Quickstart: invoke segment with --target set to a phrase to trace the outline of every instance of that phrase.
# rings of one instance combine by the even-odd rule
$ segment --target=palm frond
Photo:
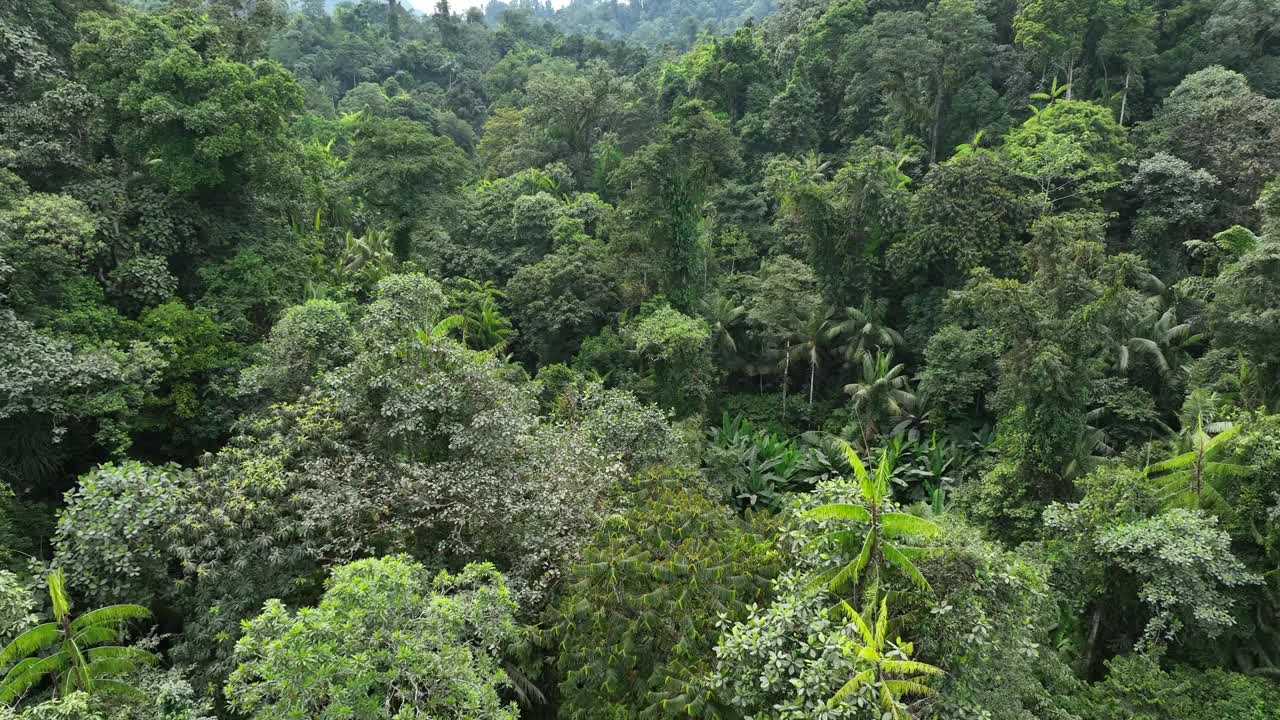
[[[110,646],[104,647],[90,648],[86,653],[90,663],[102,660],[126,660],[141,665],[151,665],[159,662],[159,658],[154,654],[139,648],[124,646]]]
[[[843,520],[850,520],[858,522],[870,522],[871,518],[869,511],[861,505],[841,503],[833,503],[816,507],[805,513],[809,517],[820,520],[838,519]]]
[[[848,697],[856,693],[863,687],[871,684],[874,679],[874,671],[869,668],[856,674],[837,691],[832,699],[833,703],[838,702],[842,702]]]
[[[936,691],[920,682],[909,680],[886,680],[885,683],[887,689],[898,697],[927,697],[935,695]]]
[[[28,658],[13,668],[0,684],[0,704],[10,703],[47,676],[54,675],[66,669],[70,663],[70,656],[65,652],[61,652],[39,658]]]
[[[120,628],[105,623],[88,627],[75,634],[72,639],[78,646],[90,646],[118,641],[121,636]]]
[[[863,571],[869,562],[875,535],[868,532],[860,552],[854,559],[839,569],[828,581],[827,587],[830,591],[835,592],[851,583],[857,583]]]
[[[119,697],[138,698],[142,697],[143,693],[137,688],[125,682],[111,679],[100,679],[95,681],[94,686],[95,691]]]
[[[885,642],[887,630],[888,617],[887,604],[887,599],[882,598],[876,622],[874,637],[874,643],[876,648],[882,648]]]
[[[65,575],[62,568],[57,568],[46,577],[55,620],[61,621],[70,614],[70,601],[65,588]]]
[[[944,674],[941,669],[929,664],[917,661],[905,660],[895,660],[887,659],[880,662],[884,671],[900,675],[940,675]]]
[[[852,547],[855,541],[860,542],[864,541],[865,536],[860,533],[849,530],[835,531],[822,534],[812,539],[804,545],[806,550],[810,550],[819,546],[833,543],[848,547]]]
[[[88,676],[96,681],[104,677],[129,674],[138,670],[139,664],[127,659],[106,658],[89,662],[85,668]]]

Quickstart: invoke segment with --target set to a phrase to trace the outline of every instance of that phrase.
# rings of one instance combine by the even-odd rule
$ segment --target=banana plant
[[[950,475],[953,464],[957,461],[958,452],[948,438],[940,438],[935,430],[931,435],[927,444],[913,443],[912,464],[903,468],[902,474],[907,481],[919,481],[934,515],[942,514],[945,510],[945,498],[947,486],[955,484],[955,479]]]
[[[12,665],[0,683],[0,704],[12,704],[46,679],[51,680],[56,696],[64,696],[76,691],[122,695],[137,695],[140,691],[116,677],[159,662],[155,655],[138,648],[109,644],[119,641],[128,620],[151,617],[145,607],[129,604],[107,606],[72,617],[63,570],[57,569],[46,578],[55,620],[27,630],[12,641],[0,653],[0,669]]]
[[[932,592],[932,588],[912,560],[928,555],[929,549],[909,543],[937,536],[940,532],[939,527],[927,519],[889,509],[891,497],[889,485],[897,458],[887,449],[882,449],[875,473],[869,473],[854,449],[846,441],[836,438],[836,442],[858,481],[861,503],[834,503],[822,505],[808,511],[807,515],[813,519],[846,521],[856,527],[828,532],[814,539],[809,545],[835,544],[850,549],[860,547],[858,553],[848,562],[819,574],[812,584],[822,586],[836,594],[852,583],[864,606],[871,606],[878,595],[882,564],[895,568],[921,591]]]
[[[465,326],[466,320],[464,316],[455,314],[444,318],[429,329],[420,327],[416,332],[416,337],[424,348],[430,349],[452,332]]]
[[[1069,83],[1059,85],[1056,77],[1054,77],[1049,93],[1038,92],[1030,94],[1029,99],[1043,101],[1047,103],[1044,109],[1033,105],[1028,105],[1028,109],[1032,111],[1034,117],[1038,117],[1041,112],[1050,106],[1063,95],[1069,92],[1073,84]]]
[[[900,639],[888,641],[888,612],[886,600],[882,599],[873,623],[845,603],[843,608],[857,629],[857,637],[844,639],[845,652],[854,656],[856,663],[864,668],[840,688],[832,699],[833,703],[843,702],[865,689],[873,694],[881,712],[881,718],[896,720],[908,720],[913,716],[904,701],[908,698],[933,696],[936,692],[927,686],[928,677],[944,674],[940,668],[923,662],[912,660],[913,644]]]
[[[724,489],[733,503],[742,508],[757,508],[774,507],[784,493],[801,489],[808,484],[809,477],[805,472],[808,453],[792,440],[763,429],[755,428],[747,418],[741,416],[731,417],[726,413],[722,419],[722,427],[711,429],[706,459],[709,473]]]

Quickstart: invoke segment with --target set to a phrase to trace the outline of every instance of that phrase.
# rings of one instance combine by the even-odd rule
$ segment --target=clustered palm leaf
[[[905,363],[895,363],[893,353],[877,351],[875,355],[864,354],[861,359],[860,379],[844,386],[844,391],[851,396],[854,406],[865,428],[873,435],[879,431],[878,421],[883,418],[902,417],[908,415],[919,399],[910,389]]]
[[[831,166],[830,161],[823,161],[815,151],[810,150],[801,159],[799,167],[790,174],[790,180],[796,184],[815,184],[825,181],[827,172]]]
[[[1103,430],[1090,426],[1084,426],[1077,434],[1069,453],[1065,458],[1059,474],[1064,481],[1073,481],[1087,475],[1105,463],[1113,450],[1107,442],[1107,434]]]
[[[730,356],[737,351],[737,343],[733,331],[746,315],[746,309],[741,303],[726,295],[717,293],[704,301],[704,314],[711,328],[712,348],[723,357]]]
[[[831,337],[834,326],[830,313],[821,307],[815,307],[807,316],[795,316],[788,330],[787,361],[803,361],[810,369],[808,405],[813,405],[817,370],[821,363],[822,351]]]
[[[499,301],[507,298],[506,294],[495,287],[492,281],[481,283],[470,280],[462,280],[463,284],[470,289],[468,304],[461,314],[464,319],[463,328],[464,343],[474,349],[499,353],[505,350],[514,332],[510,321],[502,314]]]
[[[906,698],[931,696],[936,692],[926,685],[928,677],[944,674],[941,669],[926,663],[912,660],[913,643],[904,643],[900,638],[895,642],[888,641],[888,612],[886,600],[882,598],[873,625],[859,613],[844,605],[845,610],[858,631],[858,637],[846,640],[846,651],[855,655],[864,668],[840,688],[832,700],[836,702],[844,701],[867,687],[874,694],[883,718],[898,720],[912,717],[904,702]]]
[[[841,337],[845,339],[845,353],[847,361],[851,363],[859,363],[863,357],[874,352],[888,351],[903,344],[903,336],[887,324],[888,305],[886,301],[873,299],[868,296],[864,300],[861,307],[845,307],[842,311],[843,318],[831,327],[830,332],[832,338]]]
[[[1221,493],[1221,482],[1230,476],[1245,474],[1251,470],[1248,466],[1221,461],[1225,446],[1239,430],[1239,426],[1233,426],[1211,437],[1202,421],[1198,421],[1190,438],[1191,450],[1146,467],[1144,474],[1154,482],[1158,497],[1166,508],[1179,507],[1190,509],[1206,508],[1224,514],[1230,514],[1232,509]]]
[[[349,229],[346,234],[344,250],[338,261],[338,269],[340,273],[349,275],[365,271],[377,279],[391,271],[395,260],[388,233],[370,229],[362,236],[357,237]]]
[[[1028,105],[1028,109],[1032,111],[1033,119],[1038,117],[1041,112],[1065,94],[1069,100],[1072,83],[1059,84],[1056,76],[1052,81],[1049,92],[1039,92],[1030,94],[1028,99],[1048,102],[1044,109],[1034,105]]]
[[[0,668],[12,665],[0,683],[0,705],[13,703],[46,679],[52,682],[55,695],[64,696],[76,691],[128,695],[139,694],[135,688],[115,678],[159,661],[155,655],[137,648],[107,644],[119,641],[128,620],[150,617],[150,612],[144,607],[128,604],[113,605],[86,612],[72,619],[63,570],[57,569],[47,577],[54,620],[27,630],[12,641],[0,653]]]
[[[1133,355],[1139,355],[1148,359],[1161,375],[1167,375],[1172,371],[1179,369],[1188,356],[1189,350],[1202,341],[1202,335],[1191,333],[1192,323],[1178,321],[1176,306],[1161,308],[1157,306],[1141,319],[1134,334],[1126,340],[1118,344],[1116,366],[1119,371],[1126,372],[1130,369]]]
[[[896,459],[889,449],[882,450],[875,473],[869,473],[853,448],[845,441],[837,439],[837,444],[858,481],[861,503],[832,503],[819,506],[809,511],[808,516],[815,519],[848,521],[857,527],[822,534],[812,544],[835,543],[850,548],[861,547],[856,556],[849,562],[822,572],[813,583],[825,586],[830,592],[839,592],[851,583],[856,587],[864,605],[872,605],[879,591],[881,565],[893,566],[922,591],[932,592],[930,585],[912,560],[928,555],[928,549],[910,543],[937,536],[940,532],[939,527],[929,520],[905,513],[889,510],[890,496],[889,482],[893,474]]]

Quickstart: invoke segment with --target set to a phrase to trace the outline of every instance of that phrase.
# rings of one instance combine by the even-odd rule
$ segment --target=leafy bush
[[[702,490],[697,475],[661,468],[636,477],[627,497],[628,508],[607,520],[572,571],[550,615],[550,636],[559,651],[561,718],[705,717],[708,695],[696,682],[708,666],[720,625],[745,616],[749,605],[767,600],[770,578],[779,571],[779,562],[767,525],[744,523]]]
[[[245,624],[244,636],[236,645],[237,667],[225,689],[231,708],[255,720],[305,716],[316,720],[434,718],[445,720],[516,720],[517,711],[499,699],[498,689],[508,681],[495,655],[515,635],[515,607],[502,577],[491,565],[470,565],[455,575],[443,571],[433,578],[424,567],[402,556],[361,560],[336,569],[318,606],[290,613],[278,599],[268,601],[262,614]]]
[[[847,625],[832,618],[830,599],[807,588],[804,579],[789,573],[775,582],[773,603],[766,607],[752,607],[748,618],[736,624],[729,620],[722,621],[719,628],[721,639],[715,651],[716,661],[707,683],[725,717],[750,717],[759,720],[789,720],[793,718],[819,718],[823,720],[859,720],[868,716],[866,708],[853,704],[832,703],[833,694],[857,672],[854,659],[845,652]]]
[[[707,477],[713,486],[720,489],[733,504],[741,508],[777,509],[782,505],[784,493],[812,487],[808,449],[766,430],[757,429],[743,416],[731,418],[727,414],[722,417],[722,427],[711,429],[703,460]]]
[[[1079,713],[1086,720],[1163,720],[1168,717],[1183,720],[1274,720],[1280,717],[1280,688],[1268,680],[1214,668],[1204,669],[1177,665],[1166,671],[1161,668],[1157,658],[1140,654],[1119,657],[1107,662],[1108,674],[1105,680],[1091,687]]]
[[[171,589],[169,566],[171,558],[169,533],[184,510],[189,474],[175,465],[153,466],[131,461],[117,465],[110,463],[101,465],[81,477],[78,486],[67,493],[54,538],[57,565],[68,570],[72,585],[88,600],[95,603],[132,602],[147,604]]]
[[[261,394],[270,399],[283,400],[294,398],[307,384],[314,382],[319,374],[349,361],[355,355],[355,338],[354,329],[343,306],[328,300],[310,300],[306,304],[289,308],[273,327],[269,337],[262,347],[260,359],[241,374],[240,387],[241,394]]]

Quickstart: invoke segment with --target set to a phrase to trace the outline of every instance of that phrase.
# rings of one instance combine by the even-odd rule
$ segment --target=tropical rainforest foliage
[[[534,0],[422,13],[400,0],[0,0],[0,720],[441,720],[718,718],[722,720],[1263,720],[1280,718],[1280,7],[1272,0],[577,0],[559,8]]]

